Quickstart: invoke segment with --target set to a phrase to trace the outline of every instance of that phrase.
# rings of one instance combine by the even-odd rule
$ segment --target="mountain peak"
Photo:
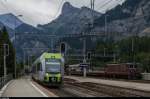
[[[71,2],[65,2],[62,8],[62,13],[65,14],[66,14],[73,11],[77,9],[78,8],[73,7],[70,3]]]
[[[71,2],[65,2],[63,6],[63,8],[69,8],[73,6],[69,3]]]
[[[10,27],[8,28],[14,29],[22,24],[23,22],[14,15],[11,13],[6,13],[8,14],[4,14],[0,15],[0,22],[4,24],[4,25]]]

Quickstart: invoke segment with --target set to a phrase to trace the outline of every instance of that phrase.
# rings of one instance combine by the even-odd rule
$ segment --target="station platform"
[[[94,78],[83,77],[73,76],[65,76],[65,78],[68,78],[79,81],[80,82],[90,82],[95,83],[108,85],[121,87],[126,88],[130,88],[139,90],[150,91],[150,84],[149,83],[145,83],[131,82],[123,81],[109,80]]]
[[[51,94],[52,95],[46,94],[45,93],[42,88],[41,88],[34,82],[30,79],[26,78],[21,78],[19,79],[18,79],[10,81],[6,88],[4,90],[0,97],[48,97],[50,96],[55,97],[55,95]]]

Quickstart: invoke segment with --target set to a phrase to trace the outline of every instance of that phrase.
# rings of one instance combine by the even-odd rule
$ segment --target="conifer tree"
[[[0,74],[2,77],[3,73],[3,65],[4,67],[3,63],[4,65],[3,60],[4,62],[3,58],[4,54],[4,49],[3,45],[6,44],[10,45],[9,46],[9,51],[7,48],[7,53],[9,53],[9,54],[6,58],[6,64],[7,70],[7,74],[11,74],[9,73],[13,74],[14,72],[14,66],[15,62],[14,59],[15,55],[15,51],[13,46],[9,38],[8,32],[7,31],[5,27],[3,27],[0,33],[0,47],[1,45],[0,52],[0,56],[1,54],[0,61],[0,65],[1,67],[0,68],[2,72]]]

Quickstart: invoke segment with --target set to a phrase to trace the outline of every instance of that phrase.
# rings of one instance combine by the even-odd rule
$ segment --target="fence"
[[[5,77],[0,77],[0,89],[11,80],[12,80],[13,77],[12,74],[10,74]]]
[[[150,80],[150,73],[142,73],[142,79],[145,80]]]

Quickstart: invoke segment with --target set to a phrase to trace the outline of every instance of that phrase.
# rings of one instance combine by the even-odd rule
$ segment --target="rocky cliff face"
[[[145,36],[143,35],[148,33],[147,28],[149,28],[150,26],[150,1],[148,0],[127,0],[122,4],[124,5],[119,5],[113,9],[109,11],[108,12],[97,19],[96,18],[95,23],[93,31],[98,32],[104,33],[106,28],[109,35],[113,35],[113,33],[119,33],[120,36],[116,35],[113,36],[124,37],[135,35]],[[107,20],[105,23],[105,19]],[[107,28],[104,27],[107,26]]]
[[[78,8],[73,7],[69,2],[66,2],[63,6],[61,15],[56,19],[50,23],[42,26],[39,25],[39,27],[45,29],[45,31],[57,34],[57,35],[70,34],[80,33],[85,28],[86,24],[87,23],[88,23],[93,19],[95,18],[90,14],[93,13],[94,13],[96,19],[97,18],[101,16],[101,13],[95,12],[97,11],[92,11],[92,10],[86,7]]]

